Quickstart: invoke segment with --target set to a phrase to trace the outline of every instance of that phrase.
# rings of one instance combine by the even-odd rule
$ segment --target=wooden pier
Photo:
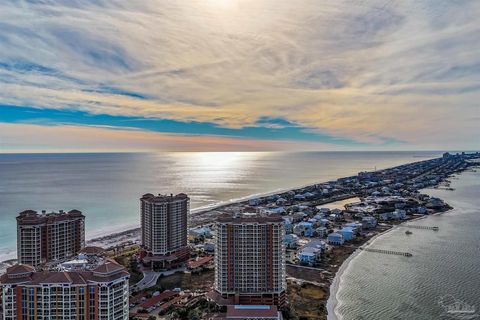
[[[413,256],[411,253],[407,252],[403,252],[390,250],[380,249],[370,248],[366,248],[360,247],[360,249],[364,251],[380,253],[384,254],[397,255],[408,257],[412,257]]]
[[[411,228],[420,229],[429,230],[438,231],[439,229],[439,227],[437,226],[425,226],[413,225],[405,224],[404,227]]]

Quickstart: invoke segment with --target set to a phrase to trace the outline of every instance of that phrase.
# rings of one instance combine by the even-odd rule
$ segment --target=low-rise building
[[[407,218],[406,211],[401,209],[396,209],[392,214],[392,218],[395,220],[405,220]]]
[[[325,227],[320,227],[315,230],[315,231],[318,237],[321,238],[325,238],[327,236],[328,232],[327,228]]]
[[[299,238],[297,235],[293,234],[287,234],[284,236],[284,240],[285,246],[287,249],[294,249],[298,246],[298,242]]]
[[[367,229],[372,229],[376,227],[377,225],[377,219],[376,219],[372,216],[366,216],[362,218],[362,223],[364,228]]]
[[[343,245],[345,241],[345,240],[342,234],[338,233],[332,233],[328,235],[327,240],[329,244],[334,245]]]
[[[193,228],[189,230],[188,237],[190,241],[200,240],[203,239],[211,237],[211,232],[210,228],[206,227],[196,227],[198,228]]]
[[[319,249],[307,247],[301,250],[298,255],[300,264],[303,265],[314,266],[321,258],[321,250]]]
[[[342,235],[345,241],[350,241],[354,239],[355,239],[355,231],[350,227],[345,227],[338,231],[338,233]]]
[[[293,232],[297,235],[299,236],[312,237],[314,236],[314,231],[313,224],[310,222],[303,221],[294,226]]]

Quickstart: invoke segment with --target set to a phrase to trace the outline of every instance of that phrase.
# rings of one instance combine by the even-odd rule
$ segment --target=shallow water
[[[480,316],[480,172],[465,172],[452,179],[452,186],[456,191],[436,190],[423,191],[446,200],[455,209],[443,214],[432,216],[410,223],[416,225],[437,226],[441,229],[437,232],[428,230],[411,229],[413,234],[405,235],[406,228],[400,227],[377,238],[371,247],[410,252],[414,254],[412,258],[367,252],[362,252],[352,259],[340,278],[339,289],[336,294],[332,293],[337,300],[335,311],[337,318],[346,320],[377,319],[467,319],[447,313],[444,307],[451,304],[456,300],[475,306],[478,319]]]

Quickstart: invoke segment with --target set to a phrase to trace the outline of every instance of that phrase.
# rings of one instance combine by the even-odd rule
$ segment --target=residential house
[[[332,233],[328,235],[327,240],[329,244],[334,245],[343,245],[345,240],[342,234],[338,233]]]
[[[294,249],[298,246],[298,242],[299,238],[297,235],[293,234],[287,234],[284,236],[284,240],[285,246],[287,249]]]
[[[314,236],[314,232],[313,223],[303,221],[294,226],[294,233],[299,236],[312,237]]]
[[[304,265],[313,266],[318,262],[321,260],[321,250],[317,248],[309,247],[305,247],[300,251],[299,256],[299,261],[301,265]]]
[[[325,227],[320,227],[315,230],[315,231],[318,237],[323,238],[325,238],[328,232],[327,228]]]
[[[365,229],[371,229],[376,227],[377,225],[377,219],[376,219],[372,216],[366,216],[362,218],[362,223]]]
[[[345,227],[338,231],[338,233],[342,235],[345,241],[350,241],[354,239],[355,239],[355,231],[350,227]]]

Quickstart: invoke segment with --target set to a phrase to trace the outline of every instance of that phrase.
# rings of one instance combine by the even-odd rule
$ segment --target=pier
[[[405,226],[404,224],[404,227],[418,229],[430,230],[437,231],[439,230],[439,227],[437,226],[424,226],[414,225],[410,225],[406,224]]]
[[[390,250],[380,249],[370,248],[366,248],[360,247],[360,249],[364,251],[380,253],[384,254],[397,255],[408,257],[412,257],[413,256],[411,253],[407,252],[403,252]]]

